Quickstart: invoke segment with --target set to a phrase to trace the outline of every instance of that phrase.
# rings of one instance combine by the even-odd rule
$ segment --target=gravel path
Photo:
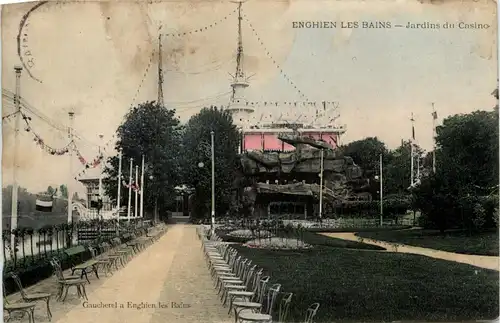
[[[201,244],[197,237],[195,225],[170,225],[168,232],[157,242],[138,255],[127,264],[125,268],[118,271],[112,276],[100,280],[98,285],[91,281],[95,288],[86,290],[90,302],[86,303],[76,300],[76,304],[67,304],[64,311],[58,311],[55,301],[53,322],[60,323],[94,323],[98,322],[117,323],[132,322],[136,323],[169,322],[197,323],[206,322],[232,322],[231,318],[224,309],[216,295],[200,248]],[[92,308],[92,306],[101,306],[101,308]]]
[[[417,254],[439,259],[458,262],[472,265],[477,267],[499,271],[499,257],[495,256],[489,256],[471,255],[461,254],[443,251],[427,248],[416,247],[407,245],[399,245],[396,249],[394,244],[388,242],[364,238],[363,238],[362,242],[383,247],[390,251],[406,253]],[[358,236],[351,232],[349,233],[322,233],[324,235],[335,238],[354,241],[360,241]]]

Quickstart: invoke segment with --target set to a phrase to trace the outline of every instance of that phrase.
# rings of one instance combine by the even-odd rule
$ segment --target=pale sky
[[[273,58],[284,73],[310,101],[337,101],[340,107],[338,123],[346,125],[347,131],[342,139],[343,143],[376,135],[392,149],[411,135],[410,114],[414,113],[417,140],[424,149],[432,148],[431,102],[435,103],[440,123],[445,116],[481,109],[492,109],[496,100],[490,95],[497,83],[497,51],[496,2],[479,0],[475,2],[443,1],[438,5],[406,0],[369,1],[268,1],[252,0],[243,5],[243,11],[255,30],[243,19],[244,60],[246,73],[253,75],[246,93],[249,101],[303,101],[272,61]],[[56,123],[67,125],[69,109],[76,109],[74,128],[85,140],[76,140],[80,151],[89,160],[96,156],[100,133],[105,142],[109,140],[131,105],[158,42],[158,29],[161,24],[163,33],[183,33],[202,29],[184,36],[163,38],[164,99],[168,106],[177,109],[183,122],[205,106],[227,104],[230,78],[229,73],[234,73],[237,36],[237,18],[234,3],[218,1],[172,1],[149,4],[128,2],[49,3],[30,14],[23,32],[26,46],[22,52],[30,51],[34,64],[29,70],[41,83],[31,78],[23,70],[21,94],[26,101]],[[72,179],[83,168],[73,156],[73,176],[69,175],[68,156],[51,156],[34,144],[32,134],[20,131],[18,182],[36,193],[50,185],[68,184],[82,194],[83,186]],[[21,18],[35,3],[5,5],[2,9],[2,89],[15,92],[14,65],[20,64],[16,40]],[[392,24],[460,22],[489,24],[491,28],[483,30],[393,28],[389,29],[292,29],[292,21],[388,21]],[[3,122],[3,186],[12,183],[13,130],[15,122],[12,118]],[[67,145],[67,135],[33,116],[32,127],[50,145],[56,148]],[[157,99],[157,56],[154,57],[135,102]],[[11,113],[14,107],[4,99],[2,116]],[[284,111],[294,114],[311,114],[311,111]],[[270,111],[278,117],[283,111]]]

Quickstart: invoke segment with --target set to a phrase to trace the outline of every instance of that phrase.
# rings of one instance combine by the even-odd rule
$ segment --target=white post
[[[69,149],[69,173],[70,171],[69,181],[70,181],[67,186],[68,197],[67,220],[68,224],[72,224],[72,200],[73,194],[72,189],[72,185],[71,181],[73,177],[73,162],[72,158],[73,154],[72,155],[73,146],[72,148],[73,138],[73,124],[74,112],[70,110],[69,114],[68,112],[70,121],[68,129],[69,133],[70,144],[71,146]]]
[[[416,165],[417,169],[416,174],[416,181],[418,181],[420,177],[420,163],[419,156],[420,155],[416,154]]]
[[[99,169],[100,169],[99,180],[99,199],[101,202],[102,207],[99,211],[100,215],[101,220],[102,218],[102,213],[104,205],[103,202],[103,186],[102,184],[104,167],[103,169],[104,160],[103,155],[103,150],[104,148],[102,144],[103,142],[103,134],[99,135],[99,136],[101,144],[99,147],[99,154],[98,158],[100,158]]]
[[[139,167],[137,164],[135,167],[135,188],[136,186],[135,193],[134,210],[134,218],[137,218],[138,216],[138,190],[137,192],[138,178]]]
[[[19,130],[21,117],[20,100],[20,82],[22,67],[15,66],[16,82],[15,107],[16,106],[15,133],[14,132],[15,142],[14,146],[13,171],[13,183],[12,194],[11,217],[11,230],[15,230],[17,228],[18,210],[18,194],[17,171],[17,164],[19,141]],[[11,247],[14,253],[15,243],[15,235],[11,233]]]
[[[144,190],[144,178],[145,162],[145,158],[143,154],[142,159],[141,175],[140,192],[140,218],[143,218],[144,202],[143,196]]]
[[[432,125],[433,143],[433,154],[432,167],[433,173],[436,173],[436,114],[434,106],[434,103],[432,103],[433,113],[432,117],[433,119]]]
[[[117,216],[117,223],[119,223],[120,213],[120,202],[121,198],[122,174],[122,148],[120,148],[119,153],[119,157],[118,176],[118,183],[117,202],[117,207],[118,211]]]
[[[412,136],[410,142],[410,156],[411,162],[410,169],[411,167],[410,182],[410,186],[413,186],[414,182],[414,139],[414,123],[413,112],[411,118],[412,132]]]
[[[211,162],[212,188],[212,193],[211,191],[212,197],[211,220],[211,234],[213,235],[215,231],[215,167],[214,146],[214,131],[211,131]]]
[[[411,166],[410,164],[411,171],[410,186],[413,186],[414,180],[414,154],[413,143],[413,139],[410,144],[411,144],[410,150]]]
[[[323,166],[324,160],[324,149],[321,149],[320,156],[320,183],[319,202],[319,219],[321,220],[322,216],[322,212],[323,194],[323,170],[324,164]]]
[[[128,203],[127,218],[127,222],[130,222],[131,212],[131,201],[132,193],[131,189],[132,185],[133,167],[133,158],[131,158],[130,161],[129,181],[129,188]]]
[[[381,168],[379,169],[380,175],[379,181],[380,187],[379,186],[380,193],[380,226],[384,225],[383,224],[383,154],[380,154],[379,167]]]

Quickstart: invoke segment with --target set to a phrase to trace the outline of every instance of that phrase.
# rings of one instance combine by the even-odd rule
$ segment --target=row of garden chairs
[[[64,302],[67,296],[70,287],[76,287],[78,296],[88,301],[85,285],[90,282],[87,275],[89,272],[90,267],[98,279],[98,269],[102,268],[106,276],[113,273],[113,269],[119,269],[118,265],[124,267],[129,260],[136,254],[140,252],[155,242],[166,232],[167,226],[163,223],[154,227],[148,229],[142,234],[138,231],[128,237],[130,241],[124,242],[119,238],[115,238],[109,243],[103,242],[96,248],[91,246],[87,246],[92,258],[84,263],[73,266],[71,275],[64,275],[61,264],[59,259],[55,257],[50,260],[58,285],[58,289],[57,300]],[[22,302],[10,303],[7,301],[4,288],[4,311],[7,312],[9,319],[13,313],[26,314],[30,323],[35,323],[34,313],[36,302],[41,301],[46,303],[48,320],[52,319],[52,314],[50,308],[50,302],[51,294],[44,292],[37,292],[29,293],[25,290],[19,277],[16,273],[10,273],[21,294]],[[75,275],[76,271],[80,271],[80,275]]]
[[[235,322],[258,322],[262,323],[279,322],[286,322],[293,293],[283,293],[280,284],[269,284],[270,277],[263,274],[263,269],[253,264],[251,260],[239,255],[237,251],[215,234],[208,239],[206,228],[202,225],[198,230],[198,235],[202,242],[202,249],[216,289],[224,306],[228,305],[228,314],[234,311]],[[315,302],[306,310],[305,323],[312,323],[320,304]],[[273,311],[279,296],[281,298],[277,315],[278,321],[273,320]]]

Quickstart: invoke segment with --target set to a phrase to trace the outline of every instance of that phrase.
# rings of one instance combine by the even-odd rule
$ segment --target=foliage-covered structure
[[[240,157],[242,174],[251,180],[252,185],[245,188],[244,193],[246,199],[254,208],[254,215],[266,217],[269,213],[269,205],[276,202],[286,203],[290,202],[301,203],[305,205],[304,216],[312,217],[314,213],[314,206],[318,201],[320,193],[321,153],[323,149],[323,202],[326,210],[337,204],[353,200],[371,200],[369,180],[363,176],[363,170],[353,162],[351,158],[343,155],[339,150],[335,150],[327,143],[293,134],[280,136],[279,139],[295,147],[293,152],[270,152],[250,151],[243,153]]]

